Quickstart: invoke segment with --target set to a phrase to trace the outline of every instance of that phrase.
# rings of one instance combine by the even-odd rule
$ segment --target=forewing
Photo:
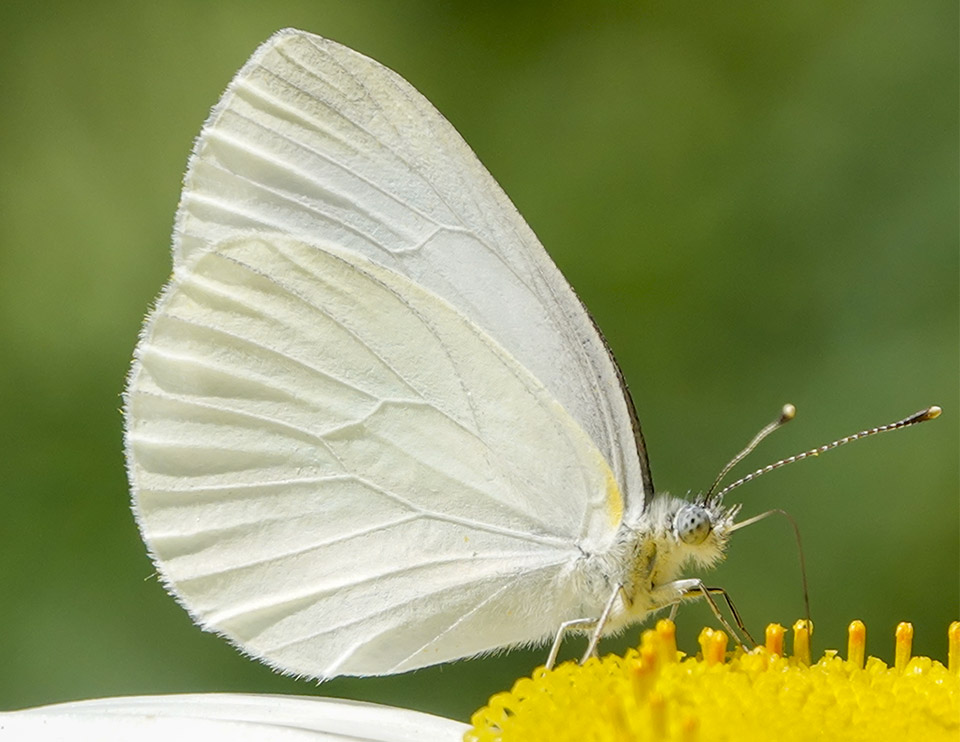
[[[649,476],[631,405],[613,361],[585,309],[502,190],[449,123],[407,82],[380,64],[332,41],[298,31],[280,31],[260,48],[238,74],[202,130],[186,177],[176,230],[175,260],[179,262],[247,231],[277,231],[305,241],[331,244],[365,257],[431,290],[491,336],[542,382],[591,438],[609,463],[631,509],[642,507]]]
[[[138,522],[163,580],[201,625],[225,635],[243,650],[285,671],[314,677],[390,673],[545,637],[565,618],[579,618],[583,610],[568,578],[582,552],[606,549],[621,515],[621,501],[612,473],[588,436],[543,385],[485,332],[446,301],[400,274],[333,246],[260,233],[233,239],[181,262],[146,326],[126,396],[127,451]]]

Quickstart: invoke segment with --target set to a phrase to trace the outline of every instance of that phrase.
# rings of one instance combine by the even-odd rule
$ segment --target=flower
[[[754,650],[726,652],[727,636],[706,628],[700,635],[701,654],[686,659],[676,648],[674,624],[661,620],[655,630],[644,632],[639,650],[629,650],[624,657],[591,658],[583,667],[570,662],[549,671],[541,668],[515,684],[511,692],[494,695],[487,706],[474,714],[466,742],[613,741],[647,740],[807,740],[956,740],[960,734],[960,621],[949,627],[949,667],[925,657],[911,657],[912,626],[902,623],[897,630],[895,663],[892,668],[872,656],[864,662],[866,631],[859,620],[850,624],[847,660],[831,649],[815,664],[810,664],[809,633],[805,620],[794,625],[794,656],[783,656],[783,627],[768,626],[765,645]]]
[[[95,740],[99,742],[194,742],[272,742],[277,739],[286,742],[335,742],[339,741],[404,742],[419,740],[426,742],[459,742],[467,728],[465,724],[422,713],[361,702],[316,697],[246,694],[185,694],[179,695],[106,698],[45,706],[0,714],[0,741],[38,742]]]

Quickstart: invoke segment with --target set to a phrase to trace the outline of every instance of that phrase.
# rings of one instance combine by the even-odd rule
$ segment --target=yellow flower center
[[[874,657],[865,659],[866,629],[860,620],[850,624],[846,661],[831,649],[815,664],[811,664],[808,624],[803,620],[794,625],[794,656],[786,657],[783,650],[784,629],[776,624],[767,627],[765,645],[749,652],[727,652],[726,634],[706,628],[700,635],[700,655],[688,658],[677,651],[674,624],[661,620],[655,629],[643,633],[639,649],[631,649],[622,657],[592,658],[582,666],[569,662],[549,671],[541,667],[529,678],[519,679],[510,692],[493,695],[486,707],[475,713],[465,742],[529,742],[667,740],[835,740],[957,740],[960,736],[960,621],[949,627],[948,666],[925,657],[911,657],[912,625],[899,624],[893,668]]]

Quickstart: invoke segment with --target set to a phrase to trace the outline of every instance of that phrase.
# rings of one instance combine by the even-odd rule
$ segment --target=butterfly
[[[266,41],[236,75],[202,129],[190,159],[175,223],[172,276],[145,322],[125,394],[126,453],[137,522],[163,583],[199,624],[280,671],[315,678],[390,674],[559,636],[561,627],[593,627],[595,640],[691,595],[709,594],[699,579],[682,577],[688,565],[711,566],[722,557],[738,511],[714,493],[689,501],[655,492],[636,411],[616,362],[590,315],[497,183],[443,116],[403,78],[371,59],[325,38],[288,28]]]

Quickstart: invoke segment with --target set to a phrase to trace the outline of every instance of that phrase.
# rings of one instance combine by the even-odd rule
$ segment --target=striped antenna
[[[782,408],[778,418],[762,428],[746,446],[735,456],[731,459],[718,475],[708,490],[696,500],[701,505],[711,500],[713,493],[732,468],[756,448],[762,440],[794,418],[796,414],[796,407],[788,402]]]
[[[776,469],[808,458],[817,456],[851,442],[878,434],[907,427],[936,418],[942,413],[941,408],[935,405],[919,411],[910,416],[895,422],[855,433],[821,446],[780,460],[755,471],[731,483],[714,495],[709,495],[709,503],[714,504],[721,502],[726,494],[738,487]],[[765,436],[782,425],[775,422],[767,426],[723,471],[718,481]],[[717,486],[715,482],[711,490]]]

